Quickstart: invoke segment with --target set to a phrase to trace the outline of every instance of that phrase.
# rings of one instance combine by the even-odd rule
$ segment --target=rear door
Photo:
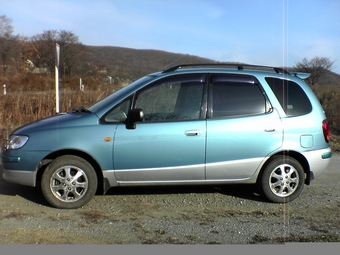
[[[238,180],[250,178],[255,172],[258,167],[265,157],[282,145],[283,131],[281,120],[279,115],[276,110],[272,108],[262,88],[254,77],[246,75],[216,74],[210,77],[209,98],[209,114],[207,122],[207,146],[206,161],[207,165],[206,172],[208,180]]]

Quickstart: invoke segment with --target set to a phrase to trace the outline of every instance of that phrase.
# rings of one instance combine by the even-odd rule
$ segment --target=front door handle
[[[199,130],[189,130],[185,132],[185,135],[188,136],[197,136],[201,135],[201,131]]]

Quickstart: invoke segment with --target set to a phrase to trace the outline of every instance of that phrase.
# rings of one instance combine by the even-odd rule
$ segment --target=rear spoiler
[[[303,80],[308,78],[312,75],[308,73],[304,73],[296,72],[295,73],[291,73],[293,74],[297,77]]]

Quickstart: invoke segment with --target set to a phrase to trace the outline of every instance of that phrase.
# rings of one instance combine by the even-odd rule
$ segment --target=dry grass
[[[328,120],[333,130],[340,132],[340,91],[339,86],[332,86],[328,85],[330,86],[316,86],[312,87],[313,90],[316,95],[321,103],[325,111]]]
[[[82,216],[82,218],[86,220],[88,222],[97,223],[102,222],[102,221],[107,219],[109,217],[102,212],[97,210],[91,210],[93,211],[79,212]]]
[[[54,115],[56,114],[56,104],[55,93],[51,92],[21,92],[19,93],[13,93],[0,96],[0,117],[1,121],[0,126],[0,139],[2,143],[9,132],[13,131],[15,128],[39,119]],[[83,107],[87,107],[108,95],[112,92],[108,90],[104,91],[87,91],[83,92],[79,91],[67,92],[60,93],[60,112],[66,112]]]
[[[331,127],[331,141],[330,145],[334,153],[340,153],[340,91],[339,86],[330,86],[332,85],[322,86],[318,85],[313,87],[312,88],[321,103],[325,111],[326,115]]]
[[[1,217],[3,219],[8,219],[13,218],[21,220],[25,219],[27,217],[34,216],[32,215],[27,213],[19,212],[13,212],[15,211],[11,212],[8,214]]]

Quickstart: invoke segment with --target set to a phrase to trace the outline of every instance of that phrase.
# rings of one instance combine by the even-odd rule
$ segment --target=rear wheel
[[[95,194],[97,187],[97,177],[94,169],[87,161],[79,157],[71,155],[66,155],[55,159],[47,167],[42,176],[41,185],[42,192],[47,201],[54,207],[66,209],[73,209],[81,207],[89,202]]]
[[[299,162],[293,158],[286,156],[278,156],[273,158],[263,171],[261,179],[261,187],[264,195],[271,201],[277,203],[284,203],[293,200],[299,196],[302,191],[304,186],[305,174],[303,168]]]

